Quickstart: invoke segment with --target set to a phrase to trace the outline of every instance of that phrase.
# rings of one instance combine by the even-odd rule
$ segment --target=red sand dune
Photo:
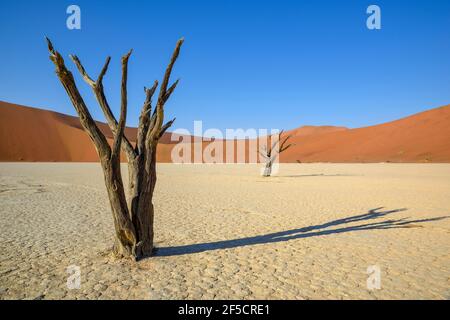
[[[298,136],[291,139],[296,145],[281,155],[282,162],[295,162],[299,160],[303,162],[450,162],[450,105],[447,105],[416,114],[399,120],[368,127],[338,131],[328,133],[314,134],[302,137]]]
[[[286,134],[293,134],[292,141],[296,144],[281,155],[281,162],[428,162],[450,162],[450,105],[427,111],[395,121],[369,127],[354,129],[329,126],[306,126],[286,132]],[[43,161],[86,162],[98,161],[98,157],[89,138],[83,130],[77,118],[54,112],[21,106],[0,101],[0,161]],[[177,142],[171,142],[171,134],[167,133],[162,139],[158,147],[157,159],[161,162],[170,162],[172,149]],[[112,134],[106,124],[98,122],[100,127],[111,142]],[[133,143],[136,135],[136,128],[127,128],[126,134]],[[209,142],[203,142],[205,147]]]

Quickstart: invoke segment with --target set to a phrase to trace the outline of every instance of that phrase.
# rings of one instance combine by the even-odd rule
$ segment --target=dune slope
[[[354,129],[330,126],[305,126],[285,132],[293,135],[292,141],[296,144],[280,156],[282,162],[450,162],[450,104],[384,124]],[[82,129],[78,118],[54,112],[22,106],[0,101],[0,161],[73,162],[95,162],[99,159],[89,138]],[[171,139],[171,133],[166,133],[159,145],[157,158],[158,162],[171,162],[171,152],[175,144]],[[111,142],[112,136],[106,124],[99,122],[99,126]],[[126,133],[132,143],[136,135],[136,128],[127,128]],[[209,143],[205,142],[204,147]]]
[[[434,162],[450,162],[450,105],[448,105],[416,114],[402,119],[378,125],[368,127],[315,134],[301,137],[297,136],[291,138],[296,145],[282,154],[282,162],[294,162],[298,159],[302,162]]]

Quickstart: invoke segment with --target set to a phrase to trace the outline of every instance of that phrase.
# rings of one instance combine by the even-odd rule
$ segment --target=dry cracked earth
[[[0,299],[450,299],[450,164],[302,164],[282,165],[277,177],[261,178],[258,165],[178,165],[162,164],[158,166],[158,179],[154,201],[157,255],[139,262],[115,260],[108,252],[113,241],[113,224],[99,164],[1,163],[0,168]],[[369,289],[367,285],[370,265],[380,269],[380,289]],[[68,266],[79,266],[81,279],[79,289],[68,288],[71,273]]]

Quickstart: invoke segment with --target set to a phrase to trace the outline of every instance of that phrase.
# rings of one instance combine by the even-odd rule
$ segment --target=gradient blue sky
[[[202,120],[205,128],[294,128],[304,124],[317,125],[327,124],[360,127],[392,120],[427,109],[450,103],[450,1],[375,0],[317,1],[125,1],[121,4],[117,1],[2,1],[0,5],[0,37],[1,43],[0,100],[53,110],[74,115],[74,110],[55,74],[47,52],[44,35],[48,35],[73,72],[95,119],[103,120],[103,116],[90,91],[68,57],[69,52],[77,54],[92,77],[96,77],[107,55],[113,57],[104,83],[111,106],[117,115],[120,98],[120,57],[130,48],[134,49],[129,68],[129,104],[128,125],[135,125],[144,98],[143,87],[151,85],[155,79],[160,79],[177,39],[184,36],[186,41],[172,78],[181,77],[181,82],[167,107],[167,117],[177,116],[176,128],[192,129],[194,120]],[[380,5],[382,12],[382,29],[374,32],[366,28],[366,8],[371,4]],[[82,30],[67,30],[66,25],[66,7],[74,3],[81,7]]]

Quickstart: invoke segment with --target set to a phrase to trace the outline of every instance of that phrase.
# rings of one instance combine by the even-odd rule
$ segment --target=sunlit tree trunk
[[[267,177],[271,176],[272,172],[272,167],[274,162],[280,154],[286,150],[295,144],[290,144],[286,145],[287,141],[293,136],[291,135],[286,136],[280,143],[281,138],[282,140],[283,129],[278,135],[274,137],[270,137],[270,142],[269,140],[270,147],[263,147],[259,154],[263,157],[265,161],[265,165],[263,173],[263,177]]]

